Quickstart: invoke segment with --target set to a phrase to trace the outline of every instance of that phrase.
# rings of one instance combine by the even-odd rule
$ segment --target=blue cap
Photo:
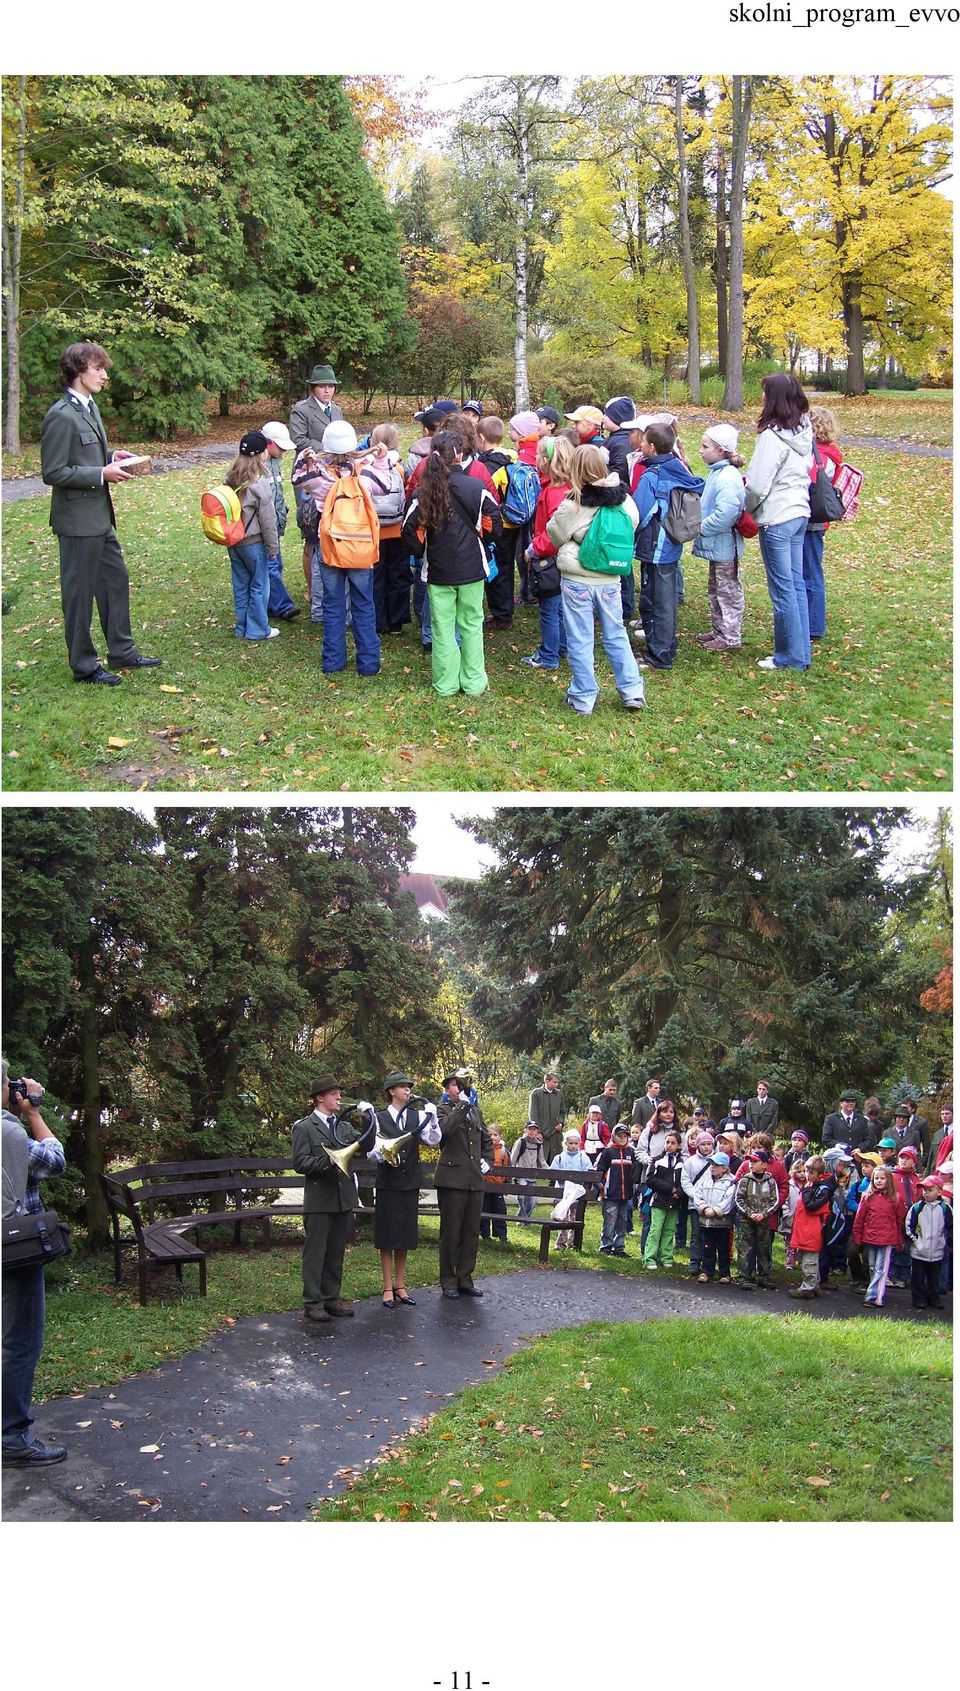
[[[709,1159],[710,1162],[724,1167],[730,1167],[730,1158],[728,1154],[721,1152],[714,1152]]]

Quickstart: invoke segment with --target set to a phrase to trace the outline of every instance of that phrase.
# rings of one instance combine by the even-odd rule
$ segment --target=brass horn
[[[343,1147],[324,1146],[328,1159],[344,1176],[348,1176],[353,1159],[360,1153],[362,1140],[367,1130],[361,1125],[360,1136],[352,1139]],[[334,1125],[334,1133],[337,1134],[342,1124],[352,1130],[354,1125],[347,1119],[350,1115],[362,1117],[363,1111],[372,1107],[359,1100],[343,1105]]]
[[[375,1151],[379,1153],[385,1161],[396,1167],[399,1163],[399,1153],[402,1146],[414,1138],[419,1131],[418,1128],[395,1137],[386,1137],[378,1134],[375,1144]]]

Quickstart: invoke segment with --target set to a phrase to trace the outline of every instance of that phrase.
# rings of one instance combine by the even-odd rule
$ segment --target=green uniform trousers
[[[442,1289],[472,1287],[474,1270],[478,1252],[480,1219],[485,1193],[440,1187],[437,1192],[440,1217],[439,1262],[440,1282]]]
[[[324,1305],[340,1299],[345,1248],[353,1210],[331,1213],[307,1213],[304,1217],[305,1239],[303,1253],[303,1302],[305,1307]]]
[[[484,585],[483,580],[455,587],[428,584],[432,634],[432,685],[443,696],[454,695],[461,691],[465,694],[475,695],[483,693],[487,687],[483,645]],[[462,642],[459,647],[455,641],[458,628]]]

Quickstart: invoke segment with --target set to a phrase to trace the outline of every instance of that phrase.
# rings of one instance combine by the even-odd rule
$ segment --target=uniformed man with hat
[[[403,1071],[394,1071],[383,1081],[387,1105],[377,1113],[378,1143],[372,1152],[378,1163],[375,1187],[374,1243],[380,1253],[383,1282],[383,1306],[388,1309],[416,1303],[406,1292],[404,1277],[407,1253],[418,1246],[418,1208],[421,1183],[419,1146],[421,1141],[431,1146],[439,1145],[441,1136],[435,1103],[413,1095],[411,1077]],[[388,1140],[413,1135],[397,1149],[397,1163],[390,1162],[379,1148],[379,1138]]]
[[[354,1138],[364,1153],[372,1149],[377,1127],[374,1106],[361,1101],[356,1108],[368,1116],[368,1124],[358,1136],[339,1116],[342,1094],[340,1082],[329,1072],[318,1077],[312,1092],[313,1112],[295,1123],[292,1130],[293,1167],[305,1176],[304,1193],[303,1305],[306,1318],[323,1324],[333,1317],[353,1317],[353,1308],[340,1295],[346,1242],[352,1213],[360,1205],[355,1180],[341,1172],[326,1154],[328,1149],[343,1150]]]
[[[343,420],[344,414],[334,399],[339,383],[329,363],[318,363],[312,368],[308,381],[309,393],[293,406],[290,417],[289,432],[298,455],[306,445],[321,453],[324,432],[330,422]],[[308,594],[311,589],[312,577],[313,542],[308,540],[304,545],[303,568]],[[298,512],[301,502],[301,493],[294,487]]]
[[[444,1077],[445,1098],[439,1109],[441,1149],[435,1180],[440,1216],[439,1263],[442,1295],[446,1298],[479,1297],[484,1294],[472,1284],[478,1250],[480,1221],[485,1189],[484,1177],[493,1155],[493,1143],[478,1106],[469,1102],[469,1075],[456,1070]]]

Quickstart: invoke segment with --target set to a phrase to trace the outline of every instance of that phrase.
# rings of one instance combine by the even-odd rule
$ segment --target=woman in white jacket
[[[809,405],[798,379],[782,372],[763,379],[763,408],[758,423],[759,437],[746,475],[746,509],[754,515],[760,528],[760,544],[773,611],[774,654],[759,661],[762,669],[788,668],[809,669],[811,660],[808,608],[803,571],[803,541],[810,515],[810,472],[813,461],[813,437],[808,415]]]

